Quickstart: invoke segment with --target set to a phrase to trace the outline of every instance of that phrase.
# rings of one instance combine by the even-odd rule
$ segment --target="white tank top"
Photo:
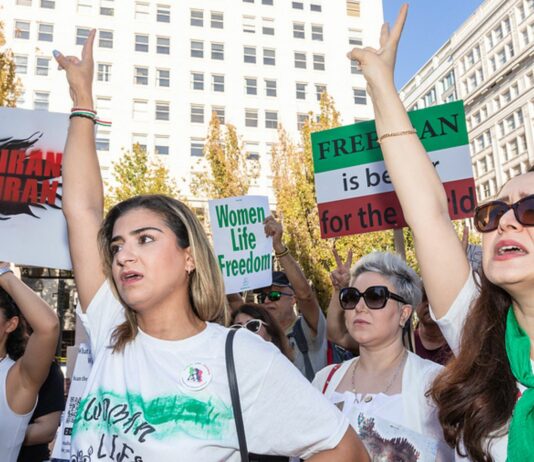
[[[0,461],[5,462],[16,462],[25,434],[28,423],[33,413],[34,408],[28,414],[20,415],[12,411],[7,403],[6,388],[6,381],[8,372],[15,363],[11,358],[7,357],[0,361]]]

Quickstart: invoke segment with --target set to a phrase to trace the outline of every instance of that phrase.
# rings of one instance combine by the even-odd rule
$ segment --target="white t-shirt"
[[[0,462],[15,462],[17,458],[24,439],[26,430],[36,405],[29,413],[22,415],[15,413],[9,406],[7,400],[6,387],[6,383],[8,372],[15,363],[11,358],[5,357],[0,363]]]
[[[479,296],[479,290],[471,271],[464,285],[449,309],[446,315],[439,319],[436,318],[430,306],[430,311],[431,317],[435,320],[454,354],[458,355],[460,347],[462,331],[472,302]],[[507,457],[507,448],[508,438],[507,435],[489,440],[489,451],[495,462],[505,462]],[[526,389],[522,384],[517,383],[518,388],[521,393]],[[533,370],[534,372],[534,360],[531,360]]]
[[[113,354],[109,345],[111,331],[124,319],[123,308],[105,283],[94,297],[85,315],[80,315],[90,337],[94,362],[73,428],[71,455],[79,462],[92,455],[92,460],[120,460],[124,453],[124,460],[142,462],[181,460],[216,461],[239,461],[238,443],[227,378],[224,347],[228,329],[208,322],[206,328],[195,336],[179,341],[167,341],[154,338],[139,330],[135,340],[127,344],[123,352]],[[349,426],[346,418],[306,381],[296,368],[271,344],[242,328],[234,338],[234,354],[247,441],[249,451],[262,454],[297,455],[307,458],[315,453],[336,447]]]

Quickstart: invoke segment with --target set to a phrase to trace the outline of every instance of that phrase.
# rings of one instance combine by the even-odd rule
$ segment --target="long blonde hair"
[[[222,275],[219,269],[214,253],[202,226],[192,211],[183,203],[173,198],[163,195],[141,195],[126,200],[114,206],[108,213],[102,224],[98,237],[100,250],[103,258],[104,270],[117,296],[117,289],[111,273],[113,258],[110,247],[114,225],[118,218],[129,211],[140,208],[149,210],[158,214],[163,218],[166,224],[174,233],[177,239],[177,244],[181,249],[189,248],[195,263],[195,270],[189,275],[189,297],[191,306],[194,313],[201,321],[221,321],[225,314],[226,300]],[[116,327],[112,335],[112,345],[114,353],[122,351],[127,343],[131,341],[136,337],[138,329],[136,313],[121,300],[125,308],[126,321]]]

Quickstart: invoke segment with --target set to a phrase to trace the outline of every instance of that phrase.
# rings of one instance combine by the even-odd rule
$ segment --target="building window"
[[[323,26],[321,25],[312,25],[312,40],[321,41],[323,41]]]
[[[295,68],[306,69],[306,54],[301,52],[295,52],[294,55],[294,64]]]
[[[352,46],[361,47],[363,44],[362,35],[362,31],[358,29],[349,29],[349,45]]]
[[[135,66],[134,69],[134,84],[139,85],[148,85],[148,67],[143,67]]]
[[[191,138],[190,147],[190,152],[191,156],[196,157],[202,157],[203,155],[204,144],[204,140],[200,138]]]
[[[212,90],[215,92],[224,92],[225,90],[225,79],[224,75],[217,75],[213,74],[212,77]]]
[[[135,132],[132,136],[132,148],[136,145],[138,145],[141,150],[145,152],[147,151],[147,135],[145,134],[135,134]]]
[[[275,49],[270,49],[264,48],[263,51],[263,64],[266,65],[273,65],[273,67],[276,63]]]
[[[245,78],[245,82],[246,94],[249,95],[257,95],[257,79],[255,78]]]
[[[96,150],[100,152],[109,152],[110,150],[110,144],[109,133],[107,132],[101,132],[99,131],[97,136],[95,140]]]
[[[90,33],[90,29],[88,28],[77,27],[76,30],[76,37],[75,44],[78,45],[84,45],[85,42]]]
[[[37,57],[36,60],[36,65],[35,74],[38,76],[48,76],[49,66],[50,59],[48,58]]]
[[[313,54],[313,66],[314,70],[319,70],[324,71],[325,69],[325,59],[324,55],[318,54]]]
[[[251,161],[259,162],[260,157],[259,152],[259,143],[257,142],[245,142],[246,158]]]
[[[204,90],[204,73],[194,72],[191,74],[192,78],[191,82],[192,88],[192,89],[197,90]]]
[[[77,10],[79,13],[86,14],[90,14],[92,10],[92,0],[78,0],[77,3]]]
[[[354,104],[364,104],[364,106],[367,102],[367,98],[365,89],[353,88],[353,92]]]
[[[49,107],[49,93],[47,92],[37,92],[37,90],[34,94],[34,109],[37,110],[41,110],[48,111]]]
[[[426,93],[424,97],[425,105],[427,107],[432,105],[436,103],[436,92],[435,88],[433,88],[428,92]]]
[[[306,98],[306,88],[307,84],[305,83],[298,83],[297,81],[296,86],[296,99],[305,100]]]
[[[255,16],[244,15],[242,19],[242,29],[244,33],[255,34],[256,30],[256,26],[255,21],[256,20]]]
[[[99,33],[99,47],[104,48],[109,48],[109,49],[113,48],[113,33],[112,31],[100,30]]]
[[[103,63],[98,63],[97,66],[97,81],[105,82],[109,82],[111,79],[111,72],[112,66],[111,64]]]
[[[293,37],[296,38],[301,39],[305,39],[305,24],[303,23],[293,23]]]
[[[273,6],[274,2],[273,0],[262,0],[262,4],[265,5]]]
[[[274,19],[270,18],[263,18],[262,21],[262,32],[264,35],[268,35],[275,36]]]
[[[156,72],[156,77],[157,85],[160,87],[170,87],[170,70],[166,69],[157,69]]]
[[[156,135],[155,138],[154,150],[155,154],[160,155],[169,155],[169,138],[168,136],[164,136]]]
[[[190,25],[192,26],[203,27],[203,10],[191,10],[190,15]]]
[[[266,109],[265,114],[265,128],[277,129],[278,125],[278,115],[277,111],[267,111]]]
[[[204,123],[204,106],[202,105],[191,105],[191,109],[190,118],[191,123]]]
[[[147,20],[149,15],[150,5],[149,7],[149,2],[145,1],[136,0],[135,5],[135,19],[142,20]]]
[[[277,95],[277,84],[276,80],[265,79],[265,86],[266,96],[272,97],[276,97]]]
[[[246,127],[250,127],[257,128],[258,126],[258,110],[256,109],[245,109],[245,125]]]
[[[135,51],[142,52],[148,52],[149,50],[149,39],[148,35],[140,34],[135,34]]]
[[[38,27],[38,40],[41,41],[52,42],[53,40],[53,25],[51,24],[44,24],[40,23]]]
[[[15,21],[14,36],[15,38],[22,39],[29,39],[30,35],[30,23],[25,21]]]
[[[350,60],[351,75],[352,74],[358,75],[362,74],[361,68],[358,61],[356,60]]]
[[[55,0],[41,0],[40,3],[41,8],[51,9],[55,9]]]
[[[111,117],[111,97],[101,97],[97,96],[96,99],[96,110],[102,120],[109,120]]]
[[[360,1],[358,0],[346,0],[347,14],[347,15],[357,17],[361,16],[360,15]]]
[[[199,58],[203,58],[204,54],[204,50],[203,43],[202,41],[191,41],[191,46],[190,53],[191,57]]]
[[[254,47],[249,47],[245,46],[244,49],[244,62],[247,63],[256,63],[256,48]]]
[[[157,5],[157,14],[156,16],[157,22],[168,23],[170,23],[171,15],[171,7],[168,5]]]
[[[161,102],[156,102],[155,113],[155,119],[157,120],[164,121],[168,121],[170,117],[170,107],[169,102],[163,102],[159,101]]]
[[[16,73],[21,75],[23,74],[27,74],[28,68],[28,58],[27,56],[19,55],[14,55],[14,60],[16,69]]]
[[[321,12],[322,10],[322,5],[316,1],[310,4],[310,10],[316,12]]]
[[[16,4],[18,5],[25,6],[31,6],[32,4],[32,0],[16,0]]]
[[[212,11],[211,14],[211,20],[210,22],[211,28],[219,29],[223,29],[224,27],[224,13],[222,12],[216,12]]]
[[[300,131],[308,121],[309,117],[309,115],[305,113],[298,113],[297,116],[297,129]]]
[[[225,108],[220,106],[213,106],[212,109],[212,111],[218,119],[220,123],[221,124],[225,124]]]
[[[211,59],[216,60],[224,60],[224,44],[222,43],[211,43]]]
[[[137,121],[148,121],[148,102],[145,100],[134,100],[133,103],[133,109],[132,118]]]
[[[113,0],[101,0],[100,3],[100,15],[107,16],[114,16],[114,5]]]
[[[292,8],[295,9],[303,10],[304,8],[303,2],[297,1],[293,1],[292,4]]]
[[[317,84],[315,85],[316,93],[316,97],[318,101],[320,101],[323,93],[324,93],[328,90],[327,89],[326,85],[321,84]]]
[[[159,54],[164,54],[169,55],[170,53],[170,38],[168,37],[157,37],[156,52]]]

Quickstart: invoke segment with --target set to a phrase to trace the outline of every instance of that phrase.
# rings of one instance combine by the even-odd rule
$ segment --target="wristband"
[[[0,276],[1,276],[9,272],[13,273],[13,271],[8,267],[4,267],[0,268]]]

